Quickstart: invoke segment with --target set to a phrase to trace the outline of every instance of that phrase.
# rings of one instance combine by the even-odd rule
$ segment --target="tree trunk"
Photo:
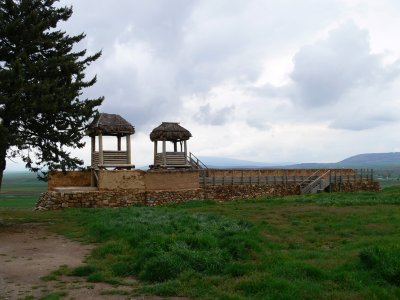
[[[5,154],[1,153],[0,154],[0,191],[1,191],[3,175],[4,171],[6,167],[6,152],[3,153]],[[3,152],[2,150],[1,152]]]

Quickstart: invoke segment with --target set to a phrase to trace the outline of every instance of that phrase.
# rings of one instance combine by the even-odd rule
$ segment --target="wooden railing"
[[[128,153],[125,151],[103,151],[103,163],[101,164],[105,165],[110,164],[110,165],[127,164],[129,163],[128,158]],[[95,167],[99,165],[100,164],[99,159],[99,152],[93,152],[92,157],[92,166]]]
[[[197,169],[208,169],[206,165],[198,158],[192,153],[190,151],[188,159],[188,163],[193,167]]]
[[[317,170],[319,171],[315,173],[306,180],[304,181],[300,184],[301,192],[302,194],[315,192],[319,190],[323,190],[330,185],[330,181],[328,179],[329,175],[330,177],[331,170]]]
[[[155,165],[164,166],[187,166],[185,154],[184,152],[166,152],[166,159],[164,162],[164,157],[163,153],[160,153],[156,154],[155,159]]]
[[[358,170],[354,170],[354,174],[342,174],[340,169],[333,169],[331,170],[324,170],[322,173],[320,170],[316,170],[311,176],[289,176],[285,175],[279,176],[270,175],[266,176],[258,175],[260,176],[208,176],[204,175],[199,177],[200,184],[203,186],[214,186],[237,185],[279,185],[283,184],[287,185],[296,184],[305,189],[308,185],[312,189],[320,183],[319,180],[325,180],[322,184],[326,186],[332,183],[339,184],[347,182],[366,181],[373,181],[373,170],[368,169]],[[307,182],[307,184],[303,183]]]

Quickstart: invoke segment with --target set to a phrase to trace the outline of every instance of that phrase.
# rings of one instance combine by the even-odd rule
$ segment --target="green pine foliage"
[[[102,102],[103,98],[93,99],[81,99],[83,90],[95,84],[97,78],[85,79],[85,69],[101,56],[101,52],[88,56],[85,49],[77,51],[75,46],[86,36],[82,33],[73,37],[56,28],[59,22],[68,20],[72,14],[72,8],[56,5],[57,0],[2,0],[0,4],[0,183],[6,164],[6,157],[21,157],[29,170],[38,171],[42,168],[51,169],[72,169],[82,164],[81,159],[70,157],[67,147],[83,148],[82,138],[88,123],[97,113],[97,108]]]

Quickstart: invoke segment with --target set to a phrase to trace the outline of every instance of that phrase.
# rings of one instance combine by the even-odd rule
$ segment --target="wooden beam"
[[[156,159],[157,153],[158,149],[157,151],[157,146],[158,142],[156,141],[154,141],[154,163],[152,164],[156,165]]]
[[[93,165],[94,159],[94,154],[95,150],[96,140],[95,136],[92,136],[91,139],[91,166],[94,167]]]
[[[121,151],[121,136],[117,136],[117,144],[118,142],[117,146],[117,150],[120,151]]]
[[[103,148],[102,133],[100,132],[98,136],[99,140],[99,164],[103,164],[104,163],[103,160]]]
[[[187,142],[185,139],[184,144],[184,152],[185,160],[187,160]]]
[[[163,165],[166,165],[166,142],[167,141],[163,140]]]

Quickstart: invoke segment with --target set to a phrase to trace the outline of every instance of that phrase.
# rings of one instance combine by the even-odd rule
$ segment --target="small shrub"
[[[131,263],[127,261],[119,261],[113,264],[112,264],[110,268],[113,274],[117,276],[128,276],[133,274],[133,268],[132,263]]]
[[[74,276],[87,276],[95,272],[96,270],[96,268],[90,265],[83,265],[85,266],[80,266],[75,268],[71,271],[69,275]]]
[[[119,241],[117,242],[111,242],[97,248],[93,250],[92,255],[96,258],[104,258],[108,255],[116,255],[124,253],[125,249],[125,245],[121,242]]]
[[[105,280],[104,275],[100,272],[96,271],[98,272],[95,272],[91,274],[87,277],[87,281],[90,282],[101,282]]]
[[[67,295],[67,293],[65,292],[54,292],[50,293],[39,299],[42,300],[57,300],[61,299]]]
[[[149,259],[144,265],[142,270],[139,275],[141,279],[152,282],[160,282],[168,280],[175,279],[181,272],[187,268],[187,264],[178,256],[172,253],[163,253],[156,257]]]

